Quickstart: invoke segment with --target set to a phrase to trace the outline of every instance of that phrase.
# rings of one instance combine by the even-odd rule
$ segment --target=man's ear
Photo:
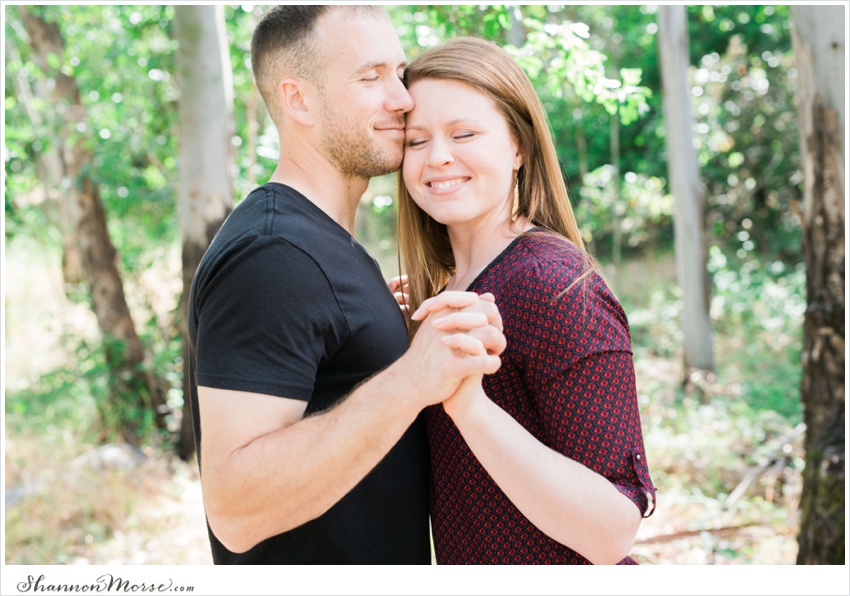
[[[314,114],[310,111],[310,105],[305,94],[305,81],[290,78],[281,80],[278,86],[278,98],[281,106],[287,117],[305,126],[313,126],[315,122]]]

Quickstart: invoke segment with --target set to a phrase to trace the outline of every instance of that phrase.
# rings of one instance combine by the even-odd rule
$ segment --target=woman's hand
[[[443,402],[443,407],[446,414],[454,420],[456,420],[473,414],[475,405],[481,399],[489,400],[482,387],[483,375],[474,375],[466,378],[452,396]]]
[[[389,288],[399,306],[406,318],[409,318],[409,304],[410,300],[409,295],[409,284],[407,275],[402,275],[390,279],[388,283]]]
[[[506,347],[506,340],[503,334],[503,322],[493,295],[489,293],[478,295],[472,292],[446,291],[424,301],[410,317],[413,321],[420,321],[432,314],[431,321],[436,328],[447,333],[443,340],[447,345],[469,354],[476,355],[482,344],[488,355],[500,355]],[[451,333],[457,330],[461,333]]]
[[[432,312],[436,312],[444,309],[473,310],[468,307],[476,307],[487,315],[488,324],[495,326],[499,331],[503,330],[501,316],[495,304],[495,296],[491,293],[486,293],[479,295],[473,292],[459,291],[445,291],[423,301],[412,316],[412,320],[423,320]]]

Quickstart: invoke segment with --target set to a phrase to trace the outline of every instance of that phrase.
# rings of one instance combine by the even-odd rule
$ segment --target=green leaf
[[[46,57],[48,64],[52,70],[59,70],[61,63],[60,57],[54,52],[49,52]]]

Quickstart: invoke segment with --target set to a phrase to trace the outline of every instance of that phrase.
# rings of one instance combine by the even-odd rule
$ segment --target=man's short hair
[[[253,33],[251,44],[251,64],[256,83],[273,121],[279,122],[279,110],[276,87],[283,77],[292,76],[310,80],[321,86],[324,64],[320,63],[320,55],[313,43],[313,36],[318,20],[331,10],[342,9],[373,14],[386,14],[382,7],[371,5],[288,5],[276,5],[264,15]]]

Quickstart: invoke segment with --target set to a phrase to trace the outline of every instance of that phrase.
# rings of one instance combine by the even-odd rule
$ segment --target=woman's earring
[[[518,170],[513,170],[513,203],[511,219],[511,223],[515,223],[518,219],[520,210],[519,199],[518,176],[517,178]]]

